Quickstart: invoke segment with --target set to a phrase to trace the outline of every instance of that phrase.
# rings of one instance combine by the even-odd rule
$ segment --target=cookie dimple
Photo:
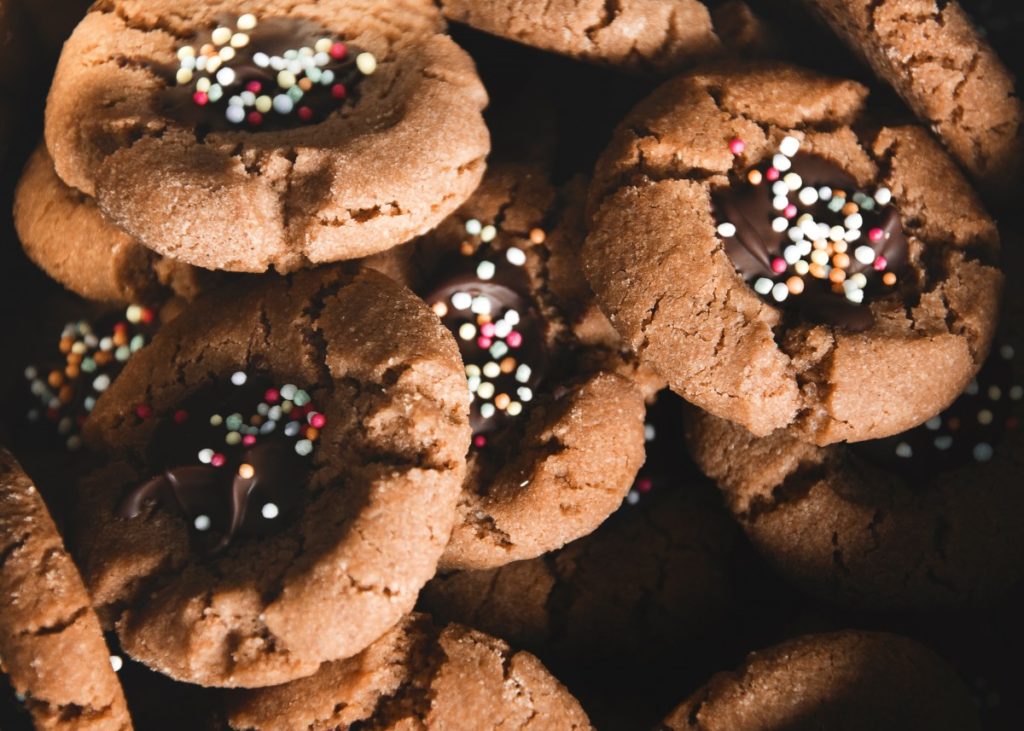
[[[590,201],[594,216],[583,254],[584,270],[611,321],[640,358],[668,378],[674,390],[703,408],[742,424],[760,436],[795,423],[807,439],[820,444],[868,439],[896,433],[933,415],[956,396],[980,365],[992,336],[1001,275],[991,264],[999,240],[993,224],[966,183],[924,130],[912,127],[886,128],[859,138],[857,120],[866,118],[863,86],[788,66],[765,68],[731,65],[670,81],[626,117],[597,166]],[[843,214],[843,241],[835,244],[821,272],[845,296],[868,300],[855,309],[815,298],[814,319],[784,312],[776,305],[791,299],[789,283],[764,276],[746,284],[729,252],[738,222],[713,215],[715,197],[724,205],[736,186],[750,186],[749,174],[757,171],[760,185],[783,183],[794,160],[780,151],[787,144],[844,172],[858,187],[848,193],[861,210]],[[884,259],[880,286],[893,288],[893,294],[869,300],[859,285],[854,235],[868,239],[876,228],[881,251],[872,250],[872,269]],[[901,239],[886,220],[863,232],[865,205],[877,205],[878,191],[900,216],[908,251],[903,256],[885,246]],[[870,317],[868,329],[814,325],[835,304]],[[765,226],[778,218],[815,249],[800,226],[800,207],[781,195],[779,216],[769,209]],[[777,256],[782,274],[800,263],[799,241],[791,263],[784,247]],[[888,255],[907,262],[904,277],[888,269]],[[774,181],[766,181],[776,159],[786,166]],[[769,256],[765,270],[781,278]],[[784,216],[792,208],[794,226]],[[807,278],[792,285],[808,287]]]
[[[87,592],[37,489],[8,452],[0,450],[0,590],[0,648],[4,669],[40,729],[88,729],[96,731],[129,731],[132,727],[124,699]]]
[[[465,388],[454,343],[421,301],[375,272],[352,276],[334,267],[242,290],[226,288],[174,321],[121,375],[87,425],[87,439],[110,458],[109,466],[84,479],[79,539],[85,574],[98,605],[116,626],[124,649],[135,658],[175,678],[208,685],[260,687],[308,675],[324,660],[351,656],[367,646],[414,604],[420,586],[432,575],[450,529],[469,437]],[[138,502],[132,519],[117,517],[118,506],[129,494],[182,456],[168,453],[164,459],[155,442],[175,427],[167,423],[183,408],[202,418],[189,398],[200,398],[212,384],[241,381],[240,373],[271,384],[256,399],[271,410],[276,400],[291,401],[301,432],[276,444],[287,446],[309,470],[297,469],[291,477],[242,459],[261,446],[259,429],[234,406],[220,414],[224,425],[213,430],[226,445],[208,456],[200,444],[193,458],[216,480],[215,454],[225,454],[224,487],[241,486],[252,499],[252,532],[244,512],[236,535],[210,556],[193,545],[202,529],[225,531],[214,513],[182,514],[174,499]],[[276,474],[277,490],[292,491],[287,501],[260,492],[259,474]],[[270,519],[262,511],[269,499],[279,511]],[[316,446],[308,455],[296,451],[305,440]],[[247,463],[254,471],[248,479],[241,472]],[[280,418],[282,431],[295,421]],[[211,524],[194,523],[202,514]]]
[[[532,654],[512,651],[505,642],[455,623],[438,629],[426,615],[414,614],[403,619],[398,625],[354,659],[324,664],[314,676],[279,687],[246,692],[232,699],[229,718],[232,728],[248,731],[337,728],[384,729],[408,724],[430,728],[524,728],[582,730],[592,728],[580,705]]]
[[[384,9],[369,1],[297,9],[270,0],[246,7],[258,18],[285,16],[318,24],[376,58],[374,73],[359,84],[358,93],[318,122],[276,131],[199,131],[167,117],[156,102],[166,83],[153,65],[180,65],[177,52],[200,29],[216,30],[224,6],[199,3],[189,10],[122,1],[96,4],[68,42],[47,106],[47,141],[58,173],[66,183],[94,197],[105,214],[155,252],[205,268],[238,271],[292,270],[302,266],[364,256],[400,243],[432,227],[466,198],[479,181],[490,141],[480,113],[488,100],[469,57],[441,32],[441,18],[432,4],[410,0]],[[223,97],[217,104],[239,97],[248,116],[256,112],[269,123],[277,112],[260,112],[255,103],[265,106],[263,89]],[[208,109],[210,89],[199,93]],[[251,92],[253,107],[244,103]]]

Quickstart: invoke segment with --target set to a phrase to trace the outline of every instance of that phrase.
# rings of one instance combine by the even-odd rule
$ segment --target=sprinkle
[[[734,138],[729,142],[729,146],[730,152],[734,155],[739,155],[743,153],[745,149],[745,143],[742,139],[738,138]]]
[[[236,23],[236,27],[241,30],[248,31],[255,28],[257,24],[257,19],[252,13],[246,13],[239,17]]]
[[[217,45],[223,45],[229,42],[232,36],[232,30],[226,27],[222,26],[216,28],[211,35],[211,41]]]
[[[993,448],[989,443],[981,442],[974,446],[972,451],[974,459],[979,462],[988,462],[993,456],[994,452]]]
[[[779,149],[782,154],[789,158],[791,158],[796,155],[800,147],[800,141],[796,138],[792,136],[787,136],[779,143]]]
[[[230,381],[233,385],[238,386],[243,386],[247,381],[247,374],[242,371],[237,371],[232,374]]]
[[[523,266],[526,262],[526,255],[524,251],[518,247],[512,246],[506,252],[506,257],[507,261],[515,266]]]
[[[771,290],[772,297],[778,302],[782,302],[786,300],[789,294],[789,289],[785,283],[776,283]]]
[[[726,238],[735,236],[736,232],[736,228],[734,224],[727,222],[725,222],[718,225],[717,229],[717,233],[721,236]]]
[[[496,270],[495,264],[492,262],[484,260],[479,263],[476,270],[477,276],[482,280],[486,281],[490,280],[494,277]]]
[[[279,509],[276,504],[268,502],[263,505],[261,509],[261,514],[264,519],[271,520],[276,519],[279,515]]]
[[[774,284],[771,279],[761,277],[755,281],[754,286],[755,291],[763,296],[769,294],[772,290]]]
[[[373,54],[366,52],[362,52],[356,58],[356,65],[360,72],[367,76],[373,74],[377,68],[377,59]]]
[[[890,202],[892,197],[891,191],[887,187],[882,187],[876,191],[873,197],[878,204],[884,206]]]
[[[480,233],[480,237],[483,242],[489,242],[494,240],[497,234],[497,230],[495,226],[491,225],[486,225],[488,226],[484,226]]]
[[[205,515],[200,515],[195,518],[193,523],[196,530],[204,532],[210,529],[211,525],[211,520],[209,516]]]
[[[895,454],[899,457],[907,459],[913,456],[913,451],[911,447],[908,443],[904,442],[900,442],[895,449]]]
[[[301,456],[308,456],[313,450],[313,442],[307,439],[304,439],[297,442],[295,446],[295,451]]]

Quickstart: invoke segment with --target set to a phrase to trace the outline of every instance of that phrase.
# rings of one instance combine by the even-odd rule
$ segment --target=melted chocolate
[[[121,501],[118,511],[123,518],[136,518],[150,501],[179,512],[188,518],[196,544],[206,553],[218,553],[238,536],[261,536],[276,532],[299,502],[309,473],[311,445],[317,436],[310,422],[322,418],[304,398],[286,399],[296,387],[271,388],[267,379],[248,379],[242,387],[227,382],[202,391],[158,426],[150,450],[150,464],[168,465],[158,474],[135,488]]]
[[[320,122],[354,96],[359,82],[364,76],[355,62],[362,50],[333,40],[332,51],[315,52],[316,42],[334,38],[334,34],[312,21],[300,18],[270,18],[262,20],[251,30],[239,31],[237,17],[222,17],[217,28],[207,30],[193,37],[185,48],[192,49],[194,56],[179,59],[179,65],[157,69],[168,83],[160,98],[160,113],[203,132],[232,130],[267,131],[287,129]],[[186,68],[188,80],[177,77],[178,73],[204,55],[232,47],[230,43],[215,43],[214,32],[223,28],[249,36],[245,47],[233,48],[234,57],[221,61],[214,71]],[[279,74],[283,71],[295,78],[295,84],[287,88],[279,85]],[[231,83],[221,83],[217,74],[223,69],[230,69]],[[228,107],[240,106],[245,114],[230,120]],[[262,96],[270,100],[270,108],[257,109],[257,101]],[[199,85],[201,79],[217,89],[203,91]],[[301,66],[303,59],[320,60],[309,67]]]
[[[486,445],[486,436],[497,431],[525,410],[546,373],[547,361],[544,320],[530,294],[529,282],[521,265],[510,264],[506,249],[483,244],[474,254],[449,256],[438,265],[424,297],[458,341],[472,395],[471,418],[475,446]],[[491,277],[481,277],[480,271],[493,272]]]
[[[856,190],[856,184],[852,177],[829,160],[798,152],[790,161],[791,166],[786,172],[772,168],[754,174],[757,184],[748,180],[713,194],[713,203],[725,249],[735,267],[748,283],[768,282],[785,288],[787,281],[795,277],[801,280],[802,291],[785,293],[782,302],[808,320],[860,331],[869,327],[874,320],[867,305],[871,300],[893,292],[893,287],[882,282],[882,271],[898,274],[906,268],[909,247],[897,212],[891,205],[877,203],[874,198]],[[853,301],[846,293],[843,283],[831,281],[827,275],[835,266],[835,253],[846,255],[848,262],[842,269],[844,278],[854,282],[854,275],[864,275],[867,284],[859,290],[862,302]],[[830,238],[821,227],[844,226],[852,212],[861,218],[859,237],[839,244],[842,251],[833,253]],[[817,270],[822,276],[811,273],[795,271],[796,260],[803,259],[806,265],[819,244],[829,246],[827,263]],[[800,185],[785,194],[789,214],[772,203],[779,195],[772,190],[794,172],[800,179]],[[862,261],[854,254],[859,247],[870,247],[873,261]],[[808,214],[819,230],[802,229],[799,222]],[[775,219],[788,219],[783,231],[773,229]],[[735,228],[733,235],[722,235],[722,224],[732,224]],[[810,199],[804,202],[799,195],[807,188],[814,189]],[[760,289],[761,294],[777,305],[781,302]],[[802,245],[807,250],[799,257],[793,252]],[[840,203],[856,209],[845,213]],[[783,271],[772,268],[780,261]],[[874,240],[868,233],[878,231]],[[824,189],[828,197],[818,195]]]
[[[908,476],[931,474],[991,459],[997,446],[1007,431],[1019,429],[1019,416],[1024,390],[1015,379],[1013,347],[1004,345],[994,349],[977,377],[946,411],[912,430],[888,438],[852,444],[849,448],[860,457],[872,463]]]

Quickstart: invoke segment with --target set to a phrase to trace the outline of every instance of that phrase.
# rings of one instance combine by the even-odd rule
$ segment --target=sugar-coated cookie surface
[[[469,438],[466,389],[454,342],[421,301],[375,271],[352,276],[335,267],[265,281],[245,289],[222,288],[178,317],[128,363],[85,425],[86,442],[106,457],[106,465],[82,479],[76,529],[85,579],[106,621],[115,626],[123,649],[134,658],[171,677],[203,685],[255,687],[275,684],[311,674],[321,662],[357,654],[412,608],[420,587],[432,576],[451,529]]]
[[[382,731],[386,729],[446,729],[472,731],[486,728],[519,729],[523,731],[584,731],[592,728],[577,700],[530,653],[513,651],[504,641],[454,623],[438,629],[426,615],[414,614],[403,619],[396,627],[354,659],[324,664],[314,676],[285,685],[238,694],[230,703],[229,724],[240,731],[313,731],[323,729]]]
[[[0,448],[0,569],[0,664],[31,715],[37,729],[48,731],[131,731],[132,722],[87,590],[37,489],[9,452]]]
[[[863,86],[787,65],[728,65],[669,81],[628,115],[599,162],[591,192],[592,223],[581,259],[599,302],[628,345],[688,400],[761,436],[786,425],[796,427],[802,439],[822,444],[886,437],[933,417],[962,391],[985,359],[993,332],[1002,277],[992,264],[999,247],[995,225],[955,166],[923,128],[871,126]]]
[[[480,113],[488,100],[471,59],[443,33],[443,20],[432,3],[420,0],[385,3],[369,0],[341,3],[227,2],[110,0],[95,4],[65,46],[47,104],[46,141],[61,179],[93,198],[112,221],[162,255],[206,268],[259,273],[272,267],[279,271],[368,255],[402,242],[433,227],[469,195],[481,177],[490,139]]]

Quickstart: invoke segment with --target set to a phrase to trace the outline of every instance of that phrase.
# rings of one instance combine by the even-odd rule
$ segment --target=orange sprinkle
[[[123,332],[116,332],[112,338],[113,342],[116,346],[126,345],[128,341],[127,335]]]
[[[99,351],[93,356],[95,361],[98,365],[105,365],[111,362],[113,355],[108,351]]]
[[[311,426],[306,429],[306,438],[312,441],[316,441],[318,438],[320,433],[319,430]]]
[[[748,174],[748,181],[753,185],[759,185],[762,181],[763,177],[761,172],[753,168]]]
[[[843,241],[834,242],[833,247],[834,252],[839,253],[844,253],[848,250],[848,246],[847,242]]]
[[[68,379],[73,379],[77,378],[80,374],[80,369],[78,365],[74,364],[68,364],[65,368],[64,372]]]
[[[495,397],[495,405],[498,409],[505,410],[511,402],[511,398],[507,394],[503,393]]]
[[[850,259],[848,255],[844,253],[836,253],[832,260],[834,266],[841,269],[847,269],[850,264]]]
[[[471,243],[467,241],[463,241],[460,247],[460,253],[465,256],[469,256],[474,253],[474,249]]]
[[[786,286],[791,294],[797,295],[803,292],[804,288],[804,282],[801,277],[793,276],[786,280]]]
[[[61,388],[59,392],[58,397],[62,404],[67,404],[71,402],[73,398],[74,394],[74,389],[70,385],[66,385]]]
[[[506,357],[500,362],[499,366],[502,373],[507,374],[511,373],[515,370],[517,363],[514,357]]]
[[[824,239],[818,239],[813,242],[813,248],[819,250],[823,250],[827,249],[828,245],[828,241]]]
[[[48,383],[51,388],[59,388],[64,382],[63,374],[59,371],[55,370],[49,374]]]
[[[882,280],[885,285],[889,286],[893,286],[896,282],[896,275],[892,272],[888,272],[883,275]]]
[[[829,274],[829,280],[836,284],[840,284],[844,281],[846,277],[846,273],[841,269],[833,268]]]
[[[303,78],[299,81],[298,85],[304,92],[308,92],[313,86],[313,82],[308,78]]]
[[[809,266],[809,273],[816,278],[820,279],[824,279],[826,275],[825,269],[823,265],[816,263],[811,263]]]
[[[62,354],[66,354],[70,352],[73,345],[74,341],[71,337],[65,337],[60,340],[59,349]]]
[[[530,231],[530,235],[529,235],[531,243],[536,244],[542,244],[546,239],[546,232],[542,229],[538,228],[534,228]]]
[[[834,190],[832,194],[833,197],[837,197],[843,199],[847,198],[846,197],[846,192],[842,190]]]
[[[859,210],[859,208],[856,204],[852,202],[848,202],[843,206],[841,210],[843,214],[848,216],[851,215]]]

